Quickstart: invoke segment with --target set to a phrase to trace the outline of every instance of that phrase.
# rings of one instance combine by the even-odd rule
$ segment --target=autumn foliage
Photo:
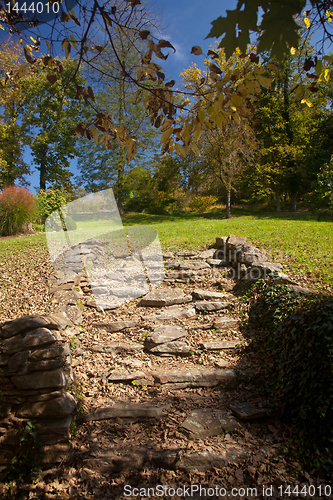
[[[0,192],[0,235],[5,236],[12,235],[18,233],[21,229],[24,223],[28,222],[31,218],[34,212],[35,206],[35,200],[33,195],[28,189],[14,185],[6,187]]]

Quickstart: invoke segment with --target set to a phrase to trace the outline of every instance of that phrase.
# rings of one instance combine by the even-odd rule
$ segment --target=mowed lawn
[[[125,226],[138,225],[149,226],[157,231],[163,250],[204,249],[214,245],[217,236],[225,236],[232,234],[245,237],[254,244],[265,249],[271,261],[277,261],[282,263],[286,272],[303,283],[308,282],[312,287],[330,290],[333,284],[333,223],[326,221],[319,222],[316,216],[306,212],[293,214],[289,213],[278,214],[249,212],[242,209],[234,209],[232,218],[228,220],[223,218],[223,214],[218,212],[203,214],[188,214],[164,216],[160,215],[138,214],[126,214],[122,219]],[[31,236],[0,240],[0,262],[6,262],[6,268],[13,253],[25,251],[44,247],[44,251],[35,253],[45,257],[46,238],[44,234]],[[105,223],[105,214],[103,214],[103,227]]]

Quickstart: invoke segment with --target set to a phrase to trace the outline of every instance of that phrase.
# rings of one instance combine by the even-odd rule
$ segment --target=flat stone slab
[[[174,306],[169,306],[167,310],[158,311],[152,315],[141,315],[141,319],[145,321],[168,321],[176,319],[192,319],[196,317],[196,313],[194,307],[188,308],[182,308],[176,305]]]
[[[105,286],[93,286],[92,284],[91,288],[92,292],[97,295],[104,294],[108,295],[108,288]]]
[[[106,323],[101,322],[97,323],[93,323],[93,325],[92,326],[96,328],[103,329],[111,333],[115,333],[123,330],[127,328],[132,328],[136,326],[138,322],[136,321],[128,321],[124,320],[126,321],[113,321]]]
[[[196,270],[188,270],[176,271],[172,270],[167,272],[166,277],[166,278],[173,279],[188,279],[194,276],[199,276],[204,275],[210,272],[210,268],[208,269],[203,269],[195,271]]]
[[[178,460],[179,454],[179,450],[169,449],[165,450],[152,450],[145,447],[134,449],[126,449],[126,453],[119,454],[116,450],[98,450],[94,454],[94,458],[89,458],[83,461],[82,465],[87,468],[102,473],[119,472],[123,470],[133,470],[142,469],[145,463],[149,464],[157,468],[170,469],[174,469],[176,461]]]
[[[230,464],[238,465],[249,458],[249,454],[239,446],[228,446],[222,447],[220,453],[211,453],[207,451],[202,452],[188,453],[183,455],[176,465],[178,469],[188,472],[195,470],[202,472],[214,469],[222,469]]]
[[[209,341],[211,342],[207,342],[201,343],[199,347],[208,351],[217,351],[227,349],[232,349],[236,348],[236,346],[240,344],[240,341]]]
[[[228,238],[228,236],[223,236],[221,237],[217,237],[216,240],[216,244],[217,248],[220,248],[225,246]]]
[[[132,403],[128,404],[116,405],[108,407],[100,408],[90,413],[86,416],[86,420],[94,421],[101,420],[117,418],[163,418],[163,408],[152,405]]]
[[[175,288],[167,289],[154,290],[146,295],[141,301],[140,305],[144,306],[153,307],[162,307],[176,304],[180,304],[187,303],[192,301],[192,296],[184,294],[183,290]]]
[[[214,364],[215,364],[216,367],[221,368],[227,368],[229,366],[230,362],[227,360],[222,359],[220,360],[216,360]]]
[[[180,270],[197,270],[208,269],[210,268],[209,264],[206,263],[208,262],[202,261],[181,261],[178,268]]]
[[[195,307],[197,311],[216,311],[220,310],[225,309],[231,306],[233,304],[230,302],[224,302],[210,301],[212,302],[204,301],[196,302]]]
[[[234,431],[240,428],[240,425],[235,418],[222,411],[210,408],[202,409],[194,410],[185,420],[182,424],[181,429],[189,438],[204,438],[217,435],[224,431]]]
[[[37,328],[37,329],[28,331],[23,338],[21,337],[15,336],[11,338],[4,339],[1,344],[1,350],[3,354],[9,354],[7,355],[15,354],[16,352],[34,348],[38,346],[39,347],[45,346],[53,343],[58,340],[62,340],[60,334],[55,330],[50,331],[49,329],[45,328]]]
[[[149,334],[145,340],[145,347],[150,349],[160,344],[171,342],[178,339],[186,337],[187,333],[182,327],[170,325],[166,325],[164,326],[160,326],[156,328],[153,332]]]
[[[70,321],[76,325],[80,324],[82,320],[82,310],[76,306],[74,305],[64,305],[59,308],[59,312],[61,312],[65,313],[67,317]]]
[[[28,316],[24,316],[10,321],[5,322],[0,329],[0,338],[9,338],[18,334],[25,332],[29,330],[40,328],[47,328],[52,330],[61,328],[61,322],[59,318],[55,315],[32,315]]]
[[[215,329],[220,328],[229,329],[233,329],[238,327],[240,322],[237,318],[219,318],[214,321],[213,326]]]
[[[206,250],[200,253],[198,257],[202,259],[207,259],[212,258],[215,252],[215,249],[213,248]]]
[[[192,386],[214,387],[220,384],[227,386],[233,386],[236,384],[237,380],[236,372],[231,369],[220,369],[198,368],[191,368],[187,369],[175,369],[156,371],[150,372],[156,382],[161,384],[188,383]]]
[[[143,344],[134,343],[132,344],[121,342],[111,342],[111,343],[100,345],[96,345],[91,347],[91,351],[92,350],[96,352],[100,352],[120,354],[125,353],[133,353],[144,350],[143,349]]]
[[[52,300],[60,304],[67,305],[77,305],[77,300],[78,302],[79,295],[75,290],[69,291],[62,290],[58,290],[54,292],[52,296]]]
[[[123,382],[127,383],[137,379],[143,379],[147,376],[144,372],[138,371],[130,372],[115,370],[114,370],[107,376],[107,380],[110,382],[118,382],[122,383]]]
[[[60,285],[62,284],[73,283],[78,279],[78,274],[74,272],[70,272],[66,273],[61,271],[54,271],[50,276],[48,281],[53,284]]]
[[[262,262],[258,263],[254,263],[250,268],[248,268],[242,280],[255,280],[266,277],[270,273],[272,273],[278,277],[282,271],[282,265],[279,263]]]
[[[174,342],[164,343],[156,346],[149,350],[149,352],[155,354],[163,356],[174,356],[172,355],[188,356],[193,353],[193,348],[187,344],[186,344],[181,341],[172,341]]]
[[[76,405],[74,398],[68,392],[58,397],[47,401],[47,405],[44,401],[37,402],[27,403],[20,407],[16,415],[22,418],[29,418],[33,417],[40,418],[60,418],[65,417],[74,412]]]
[[[118,287],[110,288],[109,291],[110,294],[119,298],[124,298],[131,297],[136,298],[145,295],[149,289],[139,288],[131,286],[125,286],[123,287]]]
[[[214,258],[210,258],[205,261],[212,267],[222,267],[226,265],[226,261],[222,259]]]
[[[230,409],[234,415],[238,418],[242,420],[248,420],[267,417],[271,414],[270,410],[266,408],[260,408],[253,405],[249,403],[245,402],[246,403],[241,403],[233,405],[230,405]]]
[[[195,289],[192,294],[193,298],[200,300],[214,300],[225,299],[230,298],[230,294],[222,292],[209,291],[197,289]]]
[[[196,257],[198,256],[198,252],[188,250],[184,250],[184,251],[175,252],[175,254],[177,257],[184,258]]]

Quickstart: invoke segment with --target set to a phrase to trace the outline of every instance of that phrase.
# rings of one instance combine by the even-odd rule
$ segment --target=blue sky
[[[225,14],[226,9],[233,9],[236,5],[236,0],[206,0],[206,3],[202,0],[146,0],[147,7],[159,15],[162,32],[156,35],[171,42],[176,49],[176,54],[171,50],[163,50],[170,53],[167,61],[158,60],[157,62],[161,65],[168,78],[172,78],[178,81],[181,71],[189,67],[193,61],[200,67],[203,67],[204,61],[204,56],[207,52],[210,45],[214,43],[214,39],[205,39],[211,28],[211,22],[218,17]],[[37,170],[27,178],[30,183],[30,189],[34,192],[38,189],[39,179],[39,173]],[[195,45],[200,45],[205,54],[198,56],[191,54],[191,48]],[[25,161],[30,164],[33,171],[34,168],[28,147],[25,154]],[[71,161],[71,170],[76,176],[78,173],[76,167],[76,160]]]
[[[207,52],[210,45],[214,43],[215,39],[210,38],[205,40],[211,28],[211,22],[221,15],[225,15],[226,9],[234,9],[236,6],[236,0],[171,0],[148,0],[147,5],[161,14],[161,23],[164,28],[163,37],[172,43],[176,49],[175,55],[171,50],[167,61],[162,61],[161,65],[167,70],[167,75],[177,80],[179,75],[182,70],[189,67],[193,61],[199,66],[203,66],[204,56]],[[191,48],[195,45],[199,45],[202,49],[204,54],[200,56],[191,55]]]

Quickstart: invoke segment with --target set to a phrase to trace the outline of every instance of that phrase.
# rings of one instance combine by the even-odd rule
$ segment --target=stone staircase
[[[271,415],[263,427],[258,419],[269,415],[252,392],[246,377],[255,370],[251,355],[244,355],[241,345],[247,342],[242,332],[239,300],[233,291],[237,283],[223,276],[225,269],[215,263],[214,249],[205,252],[167,252],[164,256],[167,271],[164,282],[145,296],[127,303],[112,311],[97,311],[87,280],[81,275],[72,272],[67,276],[58,272],[51,278],[53,295],[56,304],[62,287],[60,310],[67,311],[75,324],[65,331],[72,347],[73,365],[76,379],[85,397],[85,420],[75,439],[76,459],[82,468],[104,474],[132,473],[143,468],[172,470],[181,473],[216,471],[229,477],[231,483],[245,477],[261,486],[265,481],[263,470],[258,474],[258,463],[270,465],[270,458],[276,450],[271,437],[281,424]],[[75,293],[81,307],[77,313],[72,300],[64,306],[65,295]],[[244,467],[245,475],[240,475],[240,467]]]

